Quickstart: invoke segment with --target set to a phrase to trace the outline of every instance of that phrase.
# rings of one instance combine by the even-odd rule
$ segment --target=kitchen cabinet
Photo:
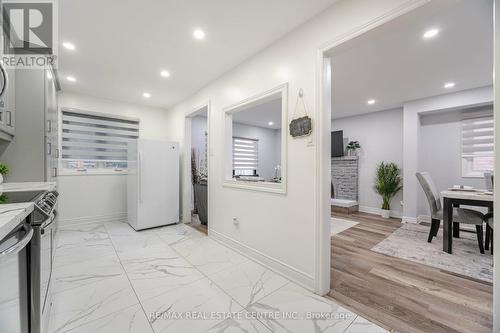
[[[8,77],[8,85],[7,90],[4,95],[0,99],[0,131],[1,136],[4,140],[11,141],[13,136],[15,135],[15,124],[16,98],[15,91],[16,69],[8,69],[6,70]]]
[[[59,156],[58,137],[59,130],[58,127],[58,114],[57,91],[57,85],[54,78],[55,78],[54,72],[50,69],[46,69],[44,77],[45,101],[44,100],[45,124],[45,136],[46,156],[45,160],[46,166],[46,181],[55,181],[58,173],[58,160]]]
[[[5,100],[15,112],[12,118],[15,132],[5,127],[5,121],[0,127],[4,129],[0,132],[12,137],[12,141],[3,144],[0,160],[8,165],[11,171],[7,178],[7,182],[46,181],[55,181],[58,173],[58,117],[57,94],[59,88],[56,73],[52,68],[35,68],[19,70],[15,73],[15,83],[9,83],[9,87],[14,86],[16,90],[13,104],[7,97]],[[7,133],[15,133],[13,136]]]

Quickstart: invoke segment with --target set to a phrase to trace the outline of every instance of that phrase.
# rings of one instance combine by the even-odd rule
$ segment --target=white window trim
[[[110,169],[109,170],[105,169],[93,169],[77,170],[62,168],[60,168],[60,172],[59,172],[58,176],[79,176],[100,175],[126,175],[130,172],[129,171],[128,169],[117,170],[119,169],[114,170]]]
[[[476,171],[472,170],[472,163],[474,163],[470,160],[472,159],[462,158],[462,178],[483,178],[486,172],[490,172],[489,170],[481,171]]]
[[[226,187],[281,194],[287,194],[287,153],[288,131],[288,83],[285,83],[258,95],[251,97],[233,105],[223,109],[224,118],[224,167],[222,168],[222,185]],[[282,119],[281,142],[281,183],[265,182],[252,182],[238,181],[232,177],[232,114],[236,112],[240,109],[248,105],[270,98],[279,93],[281,94],[282,106],[282,110],[281,115]]]
[[[58,147],[59,151],[58,164],[58,176],[68,176],[109,175],[117,175],[115,176],[126,175],[129,173],[129,169],[88,169],[82,170],[65,168],[63,165],[62,155],[63,131],[63,121],[62,117],[63,111],[68,112],[80,113],[84,114],[129,121],[133,121],[138,123],[140,128],[140,119],[136,117],[132,117],[108,113],[91,111],[75,108],[63,107],[59,107],[58,118]]]

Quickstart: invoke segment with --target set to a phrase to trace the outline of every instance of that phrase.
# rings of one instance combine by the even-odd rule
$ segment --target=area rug
[[[442,250],[442,244],[443,230],[440,229],[437,236],[433,238],[432,243],[428,243],[427,240],[430,226],[426,226],[412,223],[406,223],[387,238],[372,248],[372,251],[420,263],[437,268],[449,271],[485,281],[492,282],[493,276],[493,257],[488,250],[484,254],[480,254],[475,233],[463,232],[460,233],[460,238],[453,238],[453,254],[448,254]]]
[[[331,218],[331,224],[330,222],[331,232],[331,236],[335,235],[352,227],[358,224],[360,222],[356,222],[337,218]]]

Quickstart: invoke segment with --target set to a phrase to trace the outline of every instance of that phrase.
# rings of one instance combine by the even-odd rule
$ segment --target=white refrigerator
[[[128,197],[128,222],[135,230],[139,230],[179,223],[179,194],[180,190],[179,183],[179,166],[180,162],[179,147],[177,142],[139,139],[129,145],[129,169],[127,189]]]

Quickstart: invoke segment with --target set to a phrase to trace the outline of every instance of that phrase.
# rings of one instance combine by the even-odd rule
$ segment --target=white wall
[[[259,166],[258,170],[259,176],[264,178],[267,180],[271,180],[274,176],[274,169],[277,165],[281,165],[281,129],[273,129],[254,126],[238,123],[233,123],[232,130],[234,136],[251,139],[258,140],[258,160]]]
[[[316,102],[319,77],[317,73],[318,49],[326,43],[345,35],[389,14],[400,10],[402,5],[415,4],[419,1],[396,0],[364,1],[360,0],[343,0],[338,2],[315,18],[249,59],[234,69],[170,110],[168,125],[170,138],[184,142],[184,116],[210,99],[211,104],[210,133],[209,208],[210,220],[209,235],[222,241],[240,250],[311,289],[316,287],[319,256],[316,251],[316,219],[319,213],[317,193],[320,155],[315,146],[317,138],[317,126],[311,138],[292,139],[288,135],[287,168],[288,183],[286,195],[238,189],[223,186],[224,118],[223,109],[278,86],[285,82],[289,82],[288,117],[292,117],[297,94],[301,87],[304,91],[304,98],[314,123],[320,111]],[[239,225],[233,224],[233,217],[239,218]],[[183,165],[184,172],[189,172],[189,165]],[[191,184],[183,183],[184,189]],[[288,128],[288,124],[284,124],[282,128]],[[322,286],[320,292],[326,292]],[[183,177],[184,183],[188,177]]]
[[[207,120],[206,116],[196,116],[191,119],[191,147],[195,149],[197,154],[198,161],[201,165],[205,159],[205,143],[207,128]]]
[[[493,90],[491,86],[489,87],[485,87],[436,96],[405,103],[403,107],[404,111],[403,126],[403,137],[404,149],[403,154],[404,174],[404,189],[403,198],[404,202],[403,215],[405,220],[411,222],[416,222],[418,213],[419,197],[422,192],[415,176],[416,172],[423,170],[419,156],[421,139],[422,133],[421,118],[425,115],[487,105],[492,103],[493,99]]]
[[[63,225],[113,219],[122,220],[126,218],[126,175],[110,174],[106,175],[59,175],[58,180],[58,189],[61,194],[59,201],[59,224]],[[59,96],[59,106],[112,114],[135,117],[140,119],[140,137],[152,139],[169,139],[166,110],[136,105],[67,92],[62,92]]]
[[[369,211],[374,211],[381,208],[382,202],[380,197],[373,189],[376,166],[381,162],[395,162],[401,169],[403,166],[403,133],[402,129],[403,125],[403,109],[394,109],[371,113],[358,116],[332,119],[332,131],[343,130],[343,136],[351,141],[359,141],[362,148],[359,153],[359,200],[360,210]],[[402,207],[400,203],[403,196],[401,190],[394,198],[391,204],[391,208],[393,216],[401,216],[402,212]]]
[[[419,159],[419,167],[420,171],[426,171],[430,173],[438,189],[443,190],[454,185],[468,185],[477,188],[485,188],[485,183],[484,178],[478,178],[462,177],[461,144],[461,131],[462,109],[449,112],[434,113],[422,116],[420,120]],[[430,216],[429,206],[424,193],[420,188],[418,199],[418,215]]]

